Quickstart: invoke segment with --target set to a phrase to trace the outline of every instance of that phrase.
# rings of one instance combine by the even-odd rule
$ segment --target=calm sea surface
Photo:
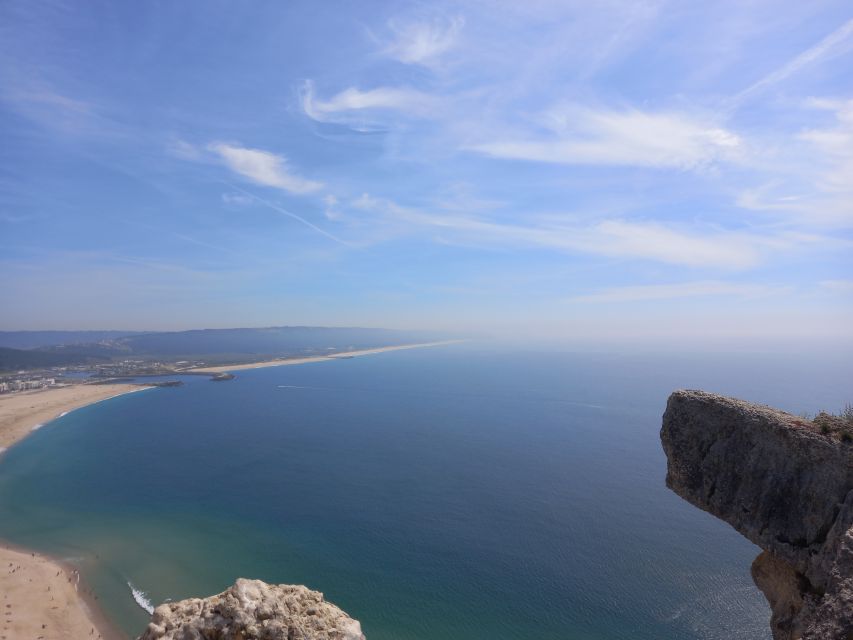
[[[77,562],[108,615],[129,634],[140,633],[148,618],[130,591],[153,602],[218,593],[240,576],[309,585],[361,621],[369,640],[585,640],[766,639],[769,610],[748,574],[757,549],[725,525],[682,501],[664,487],[665,460],[657,437],[667,394],[678,387],[703,388],[775,405],[794,412],[840,409],[850,399],[850,359],[741,355],[609,355],[487,350],[473,345],[386,353],[370,357],[242,372],[230,383],[189,376],[184,387],[154,389],[111,400],[67,414],[5,453],[0,464],[0,536]]]

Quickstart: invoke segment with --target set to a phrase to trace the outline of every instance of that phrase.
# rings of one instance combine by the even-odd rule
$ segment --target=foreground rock
[[[139,640],[365,640],[360,624],[334,605],[324,601],[323,594],[302,586],[288,585],[270,585],[258,580],[238,579],[235,584],[223,593],[203,599],[195,598],[161,605],[154,610],[152,620]]]
[[[853,446],[821,433],[805,420],[773,409],[699,391],[677,391],[669,397],[660,437],[668,460],[667,486],[693,504],[727,522],[764,550],[753,563],[752,577],[767,598],[772,609],[771,628],[775,640],[853,640],[853,450]]]

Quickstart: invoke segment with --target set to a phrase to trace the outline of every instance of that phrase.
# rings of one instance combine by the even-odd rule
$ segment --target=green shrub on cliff
[[[819,430],[821,434],[837,438],[846,443],[853,442],[853,405],[847,404],[842,411],[836,415],[822,410],[811,420],[812,424]]]

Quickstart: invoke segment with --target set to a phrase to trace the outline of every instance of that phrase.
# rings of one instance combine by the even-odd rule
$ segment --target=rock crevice
[[[853,446],[821,433],[806,421],[781,411],[701,391],[677,391],[670,396],[663,418],[661,440],[668,459],[666,485],[687,501],[725,521],[764,550],[752,565],[753,580],[769,600],[772,612],[771,627],[775,640],[853,640]]]

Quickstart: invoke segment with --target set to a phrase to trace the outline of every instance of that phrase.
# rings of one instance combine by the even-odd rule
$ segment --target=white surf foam
[[[31,429],[31,431],[35,431],[39,429],[44,425],[42,424],[35,424]]]
[[[69,412],[70,411],[65,411],[58,415],[59,418],[66,416]]]
[[[129,581],[126,582],[131,591],[133,598],[138,605],[149,614],[153,614],[154,609],[153,605],[144,592],[138,589]]]

